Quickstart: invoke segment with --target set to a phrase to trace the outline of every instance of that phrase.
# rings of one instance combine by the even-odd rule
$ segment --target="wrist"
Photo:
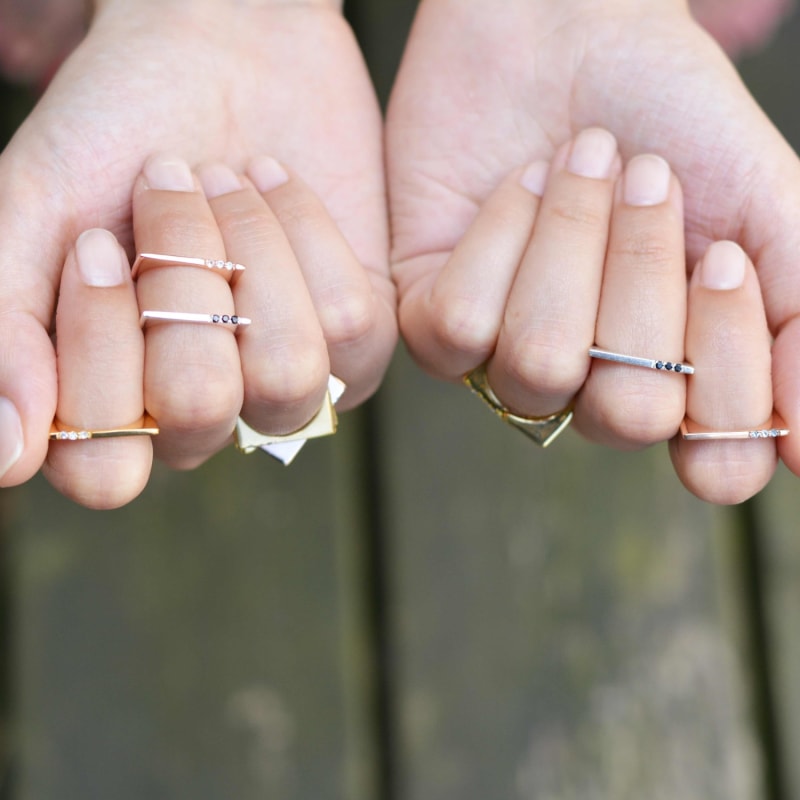
[[[341,12],[344,0],[86,0],[90,15],[96,15],[111,7],[120,7],[128,11],[137,10],[145,10],[169,8],[180,11],[190,17],[225,10],[236,11],[261,9],[271,6],[304,6],[335,10]]]
[[[544,11],[562,11],[567,13],[586,12],[597,12],[608,13],[615,10],[620,11],[634,11],[647,12],[655,10],[676,10],[689,12],[689,0],[533,0],[533,5],[537,6]]]

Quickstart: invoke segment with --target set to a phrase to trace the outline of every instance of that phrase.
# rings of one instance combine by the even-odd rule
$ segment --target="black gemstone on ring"
[[[679,372],[678,373],[682,372],[683,368],[684,367],[680,364],[676,364],[674,368],[675,372]]]
[[[667,362],[665,365],[665,369],[670,372],[673,368],[673,364],[671,362]]]
[[[660,370],[664,368],[664,366],[663,362],[659,361],[658,361],[655,366],[656,366],[656,369]]]
[[[238,316],[234,315],[230,318],[231,323],[236,324],[238,324],[239,320]]]
[[[223,315],[222,317],[222,321],[223,323],[227,323],[230,322],[230,318],[229,315]]]
[[[219,323],[220,321],[220,317],[218,314],[214,314],[213,316],[212,314],[212,322],[215,323]]]

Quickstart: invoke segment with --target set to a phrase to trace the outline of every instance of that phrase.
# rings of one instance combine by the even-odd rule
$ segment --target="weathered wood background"
[[[506,798],[521,800],[786,800],[800,795],[800,685],[800,552],[798,480],[783,472],[757,500],[736,509],[716,509],[689,497],[673,476],[664,447],[626,456],[588,445],[570,431],[543,453],[492,418],[464,389],[430,381],[400,352],[380,393],[366,409],[343,417],[337,437],[311,444],[291,468],[227,451],[190,475],[157,469],[143,497],[117,513],[89,513],[60,498],[42,479],[0,494],[2,650],[1,798],[17,800],[220,800],[480,800]],[[787,24],[773,47],[741,67],[757,96],[790,140],[800,143],[797,97],[800,23]],[[413,9],[411,0],[363,0],[348,7],[382,93],[388,88]],[[7,121],[15,104],[3,101]]]

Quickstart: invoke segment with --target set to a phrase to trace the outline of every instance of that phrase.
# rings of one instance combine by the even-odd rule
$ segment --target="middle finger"
[[[235,331],[219,325],[193,322],[169,321],[146,325],[145,405],[158,421],[162,432],[155,443],[157,456],[175,468],[192,468],[205,460],[229,442],[242,401],[242,376]],[[188,165],[179,159],[157,155],[147,162],[133,192],[134,232],[138,252],[225,261],[225,248],[213,214]],[[236,314],[230,288],[220,271],[193,266],[165,264],[142,272],[137,279],[137,294],[141,312],[149,310],[228,316]]]

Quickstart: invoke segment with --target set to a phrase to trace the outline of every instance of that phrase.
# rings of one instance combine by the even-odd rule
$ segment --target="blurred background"
[[[278,799],[283,800],[641,800],[786,800],[800,796],[800,672],[800,552],[798,480],[783,471],[758,498],[737,508],[714,508],[692,498],[675,479],[664,447],[623,455],[589,445],[569,431],[545,453],[496,421],[466,390],[425,378],[401,349],[378,396],[363,409],[343,417],[336,437],[311,443],[289,470],[264,457],[223,453],[188,475],[157,468],[142,498],[117,512],[88,512],[63,499],[42,480],[0,493],[0,798],[4,800]],[[696,6],[722,41],[739,56],[744,79],[787,138],[800,146],[800,19],[793,13],[775,34],[751,1],[705,0]],[[0,0],[1,135],[9,137],[68,49],[50,43],[79,41],[83,22],[56,0]],[[352,0],[346,6],[383,98],[388,91],[415,6],[411,0]]]

